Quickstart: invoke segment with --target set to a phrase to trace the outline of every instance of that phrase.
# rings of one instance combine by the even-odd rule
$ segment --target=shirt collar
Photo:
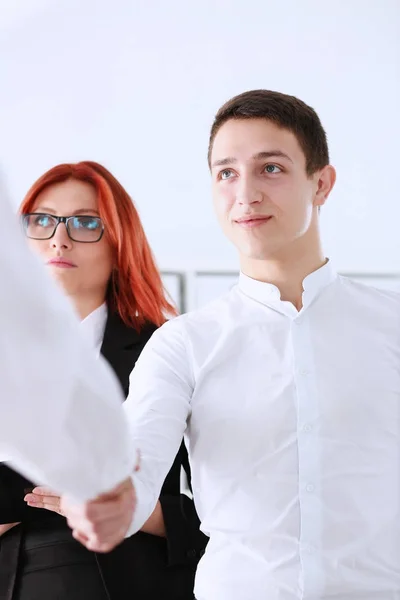
[[[253,279],[241,272],[239,278],[239,289],[246,295],[259,302],[278,309],[284,305],[291,304],[281,300],[279,289],[275,285]],[[336,279],[337,274],[329,258],[326,263],[321,267],[307,276],[303,282],[303,310],[318,296],[321,291]]]
[[[100,350],[102,344],[108,312],[106,303],[104,303],[93,311],[84,319],[80,322],[81,329],[94,349]]]

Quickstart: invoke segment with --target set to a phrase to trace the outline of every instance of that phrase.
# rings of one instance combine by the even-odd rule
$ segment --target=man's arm
[[[194,385],[190,362],[187,353],[183,323],[185,317],[180,317],[165,324],[154,333],[142,352],[130,377],[130,393],[124,404],[135,446],[140,449],[140,469],[133,476],[137,499],[133,522],[129,530],[129,536],[140,530],[155,508],[164,481],[178,452],[191,410],[191,399]]]
[[[113,488],[131,474],[136,459],[122,407],[122,391],[111,369],[103,358],[99,360],[80,334],[79,323],[69,303],[47,274],[37,258],[29,251],[9,203],[0,197],[1,214],[0,228],[0,460],[9,460],[12,466],[30,479],[72,496],[78,500],[87,500]],[[48,447],[55,449],[49,454]]]

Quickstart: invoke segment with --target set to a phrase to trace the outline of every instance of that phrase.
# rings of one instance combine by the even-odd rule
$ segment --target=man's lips
[[[273,217],[269,215],[249,215],[235,220],[236,223],[242,227],[247,228],[251,228],[263,225]]]

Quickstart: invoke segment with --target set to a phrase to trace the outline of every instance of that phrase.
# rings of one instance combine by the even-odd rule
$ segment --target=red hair
[[[25,214],[31,212],[37,197],[42,191],[50,186],[72,179],[89,183],[96,189],[98,200],[98,209],[105,226],[105,234],[115,253],[116,267],[113,272],[109,286],[108,303],[120,316],[125,323],[139,330],[148,322],[159,326],[166,321],[166,314],[175,316],[177,312],[174,306],[169,301],[141,222],[139,215],[129,194],[112,174],[100,164],[90,161],[84,161],[76,164],[63,164],[53,167],[38,179],[29,190],[20,207],[20,213]]]

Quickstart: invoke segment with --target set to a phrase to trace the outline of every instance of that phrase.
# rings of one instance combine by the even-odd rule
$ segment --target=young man
[[[219,110],[211,131],[209,154],[215,208],[223,231],[238,249],[241,271],[238,287],[209,305],[166,324],[153,336],[140,358],[131,380],[132,395],[125,404],[137,446],[142,450],[142,467],[136,485],[138,504],[130,532],[138,531],[153,510],[164,478],[186,430],[192,468],[193,493],[203,530],[211,539],[198,568],[195,593],[198,600],[293,600],[297,599],[400,600],[400,295],[368,288],[339,276],[323,252],[319,231],[319,209],[326,201],[335,183],[335,170],[330,166],[326,136],[317,114],[299,99],[259,89],[233,98]],[[88,521],[82,509],[67,506],[73,526],[79,531]]]

